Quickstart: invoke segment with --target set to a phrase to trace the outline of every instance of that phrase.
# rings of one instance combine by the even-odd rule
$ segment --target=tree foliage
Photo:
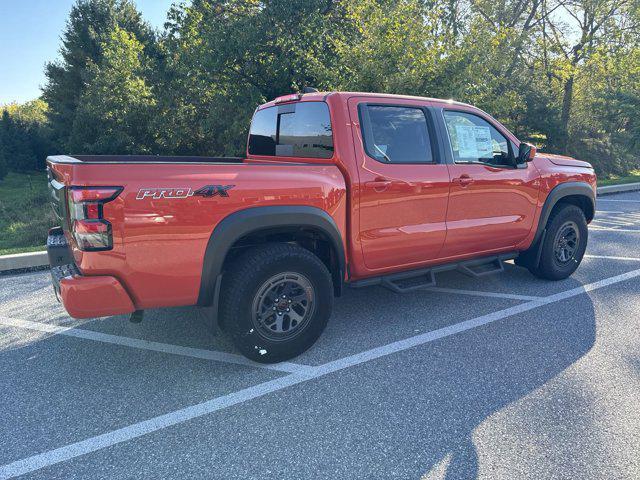
[[[41,100],[34,100],[21,105],[11,104],[1,108],[0,125],[0,180],[8,170],[19,171],[35,170],[42,167],[42,160],[49,154],[57,154],[57,147],[52,138],[52,133],[46,120],[47,105]]]
[[[150,87],[145,79],[145,67],[144,48],[134,35],[116,26],[114,30],[100,46],[102,57],[100,64],[89,63],[88,70],[91,80],[86,86],[81,96],[72,127],[68,144],[71,151],[90,153],[119,152],[123,154],[146,153],[153,152],[155,145],[149,123],[155,104],[155,100]]]
[[[257,104],[310,85],[321,89],[388,92],[456,99],[480,106],[511,128],[516,135],[552,152],[570,154],[592,161],[600,174],[621,173],[637,167],[640,139],[640,0],[379,0],[194,0],[173,5],[163,32],[154,32],[144,21],[131,0],[79,0],[72,9],[62,40],[60,60],[47,65],[43,101],[29,106],[9,106],[0,126],[0,176],[3,162],[10,168],[29,168],[42,165],[45,149],[92,153],[122,153],[243,155],[249,121]]]
[[[145,45],[151,55],[156,50],[156,40],[153,31],[142,19],[133,2],[129,0],[79,0],[72,8],[63,34],[59,60],[47,64],[45,68],[47,83],[43,90],[43,99],[49,104],[49,115],[55,136],[61,144],[67,145],[84,91],[91,82],[96,72],[95,65],[100,65],[103,60],[103,48],[108,42],[116,28],[121,28],[129,32]]]
[[[307,85],[331,88],[336,70],[340,70],[342,63],[336,49],[337,40],[347,35],[348,24],[343,3],[329,0],[256,1],[252,0],[214,1],[194,0],[190,5],[173,6],[169,15],[168,29],[163,42],[167,56],[166,69],[161,90],[172,92],[170,97],[161,98],[161,117],[170,127],[163,130],[163,146],[169,150],[176,148],[178,152],[233,154],[242,153],[249,119],[258,104],[279,95],[296,91]]]

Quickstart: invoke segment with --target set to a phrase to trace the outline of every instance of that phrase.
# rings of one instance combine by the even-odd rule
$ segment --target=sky
[[[57,59],[61,34],[64,28],[68,14],[75,0],[0,0],[0,17],[1,21],[0,34],[0,105],[12,102],[23,102],[37,98],[41,94],[40,87],[45,84],[44,67],[45,63]],[[153,27],[161,28],[165,21],[167,11],[174,0],[134,0],[143,16]]]

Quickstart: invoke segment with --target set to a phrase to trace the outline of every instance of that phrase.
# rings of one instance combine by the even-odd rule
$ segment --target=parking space
[[[87,321],[71,320],[53,298],[48,271],[0,278],[0,478],[196,478],[449,478],[639,478],[640,412],[637,394],[640,389],[640,192],[600,198],[586,259],[572,278],[557,283],[539,280],[510,263],[502,274],[471,278],[452,271],[438,276],[438,288],[400,295],[378,287],[350,289],[337,301],[327,331],[310,351],[286,364],[270,366],[255,365],[239,356],[224,336],[210,330],[206,311],[192,307],[148,311],[142,324],[130,324],[124,316]]]
[[[0,423],[0,437],[4,439],[21,438],[21,442],[3,441],[2,461],[27,456],[41,449],[45,450],[76,441],[177,409],[278,377],[281,373],[178,356],[167,359],[165,354],[57,335],[3,353],[0,374],[3,380],[1,399],[3,419]]]

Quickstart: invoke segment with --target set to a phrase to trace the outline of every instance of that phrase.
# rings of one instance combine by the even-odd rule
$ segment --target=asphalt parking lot
[[[399,295],[378,287],[348,290],[337,302],[328,328],[313,349],[289,363],[270,366],[256,365],[239,356],[222,335],[214,335],[207,327],[206,312],[193,307],[148,311],[142,324],[132,324],[123,316],[81,322],[70,319],[54,298],[48,271],[0,277],[0,478],[68,479],[75,478],[162,478],[287,479],[332,478],[401,479],[640,478],[640,193],[627,193],[599,198],[597,218],[591,226],[587,256],[574,276],[560,283],[537,280],[525,270],[508,264],[505,273],[473,279],[454,272],[439,275],[437,289]]]

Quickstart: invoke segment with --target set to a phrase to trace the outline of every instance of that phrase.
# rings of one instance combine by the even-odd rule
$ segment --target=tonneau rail
[[[47,162],[61,164],[146,164],[150,163],[155,164],[178,164],[182,163],[195,164],[236,164],[244,162],[244,158],[240,157],[215,157],[193,156],[164,156],[142,155],[56,155],[47,157]]]

